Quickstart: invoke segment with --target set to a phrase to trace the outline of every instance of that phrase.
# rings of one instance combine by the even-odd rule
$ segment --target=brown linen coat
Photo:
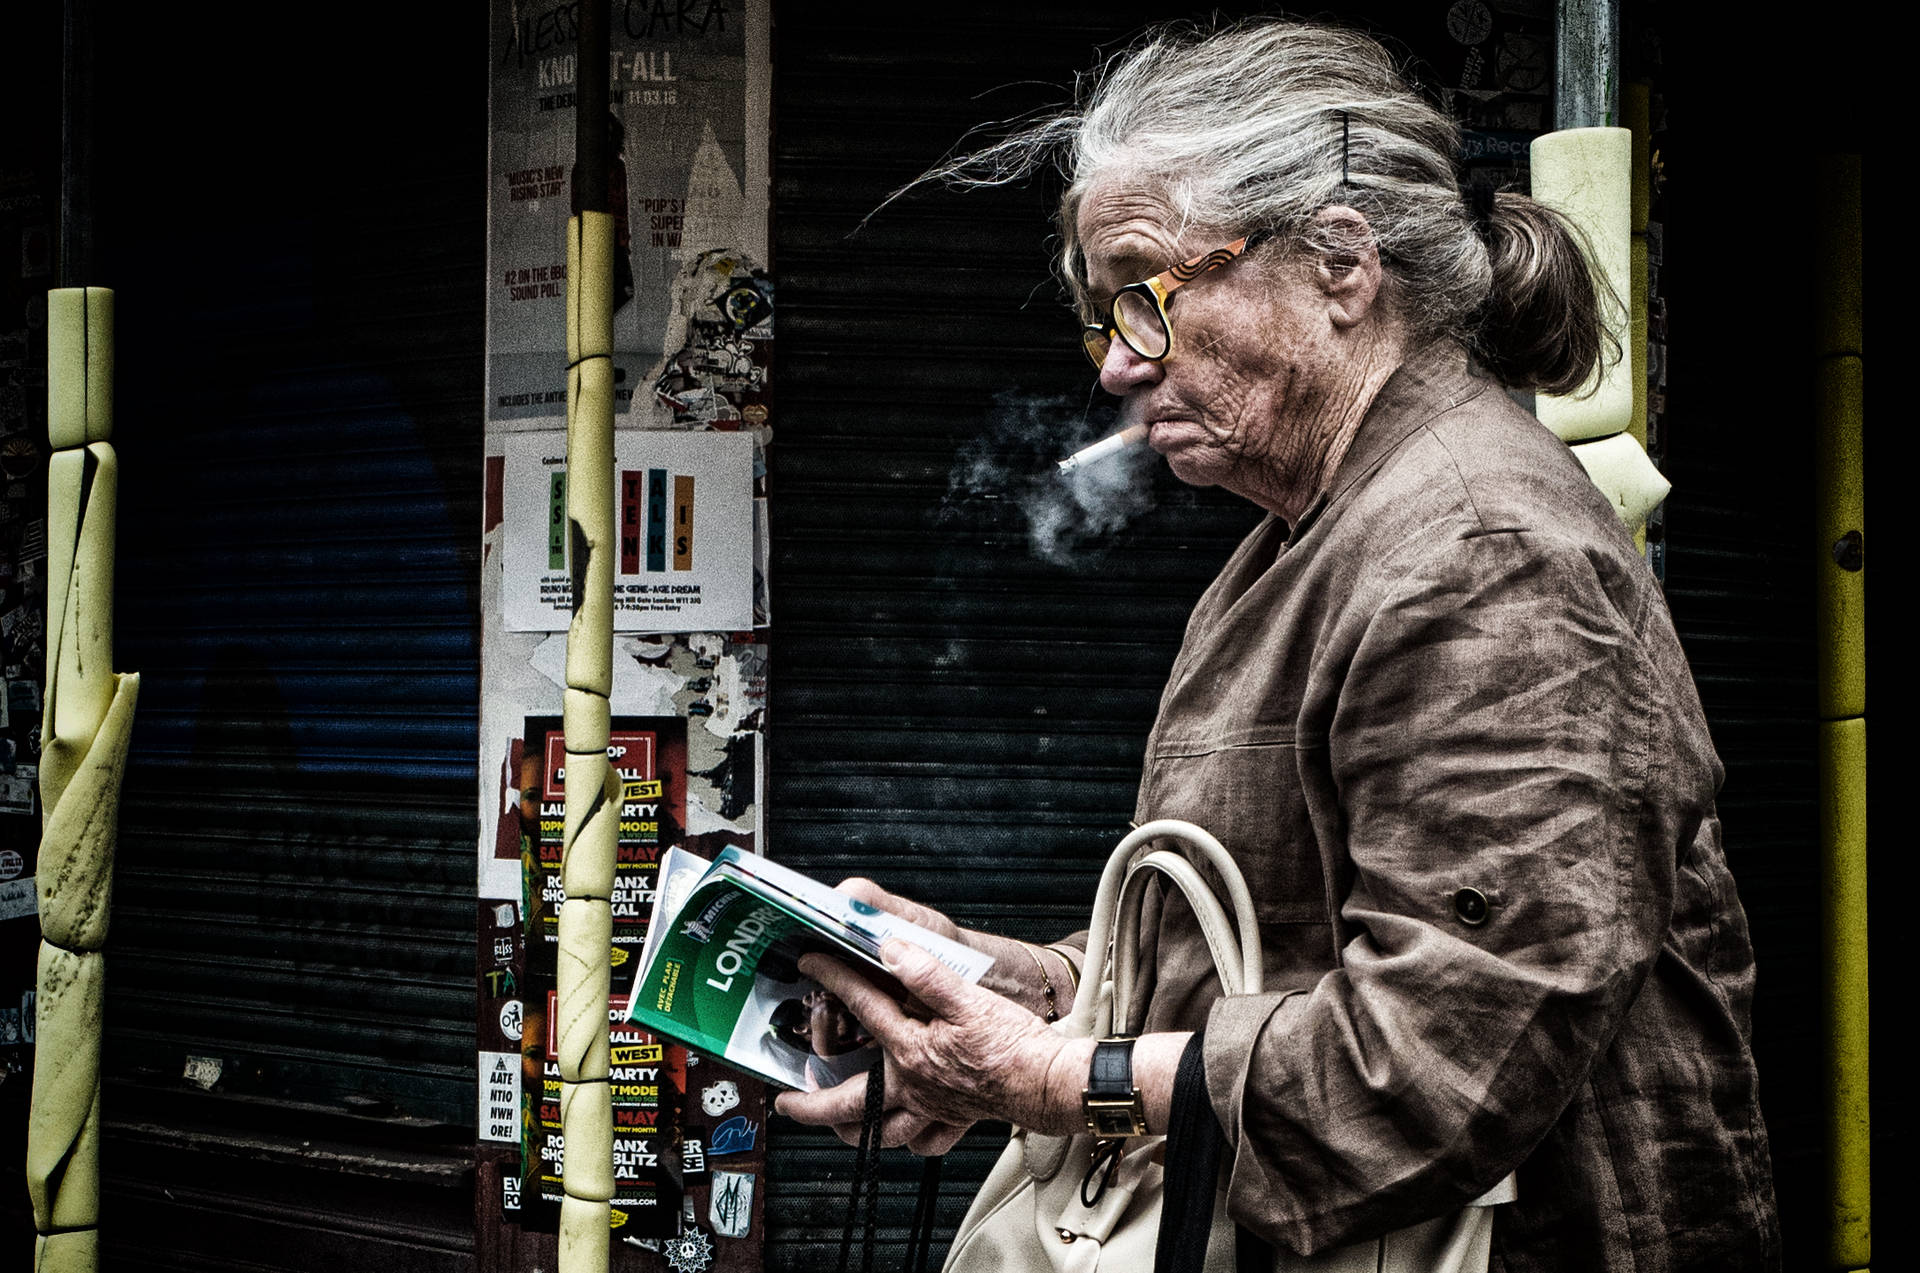
[[[1497,1211],[1493,1267],[1512,1271],[1768,1269],[1780,1261],[1769,1157],[1749,1042],[1754,967],[1745,918],[1722,853],[1714,797],[1723,774],[1661,592],[1617,517],[1564,445],[1444,343],[1403,365],[1374,402],[1328,490],[1293,530],[1271,516],[1248,536],[1194,610],[1150,737],[1135,818],[1183,817],[1211,829],[1240,862],[1256,902],[1267,952],[1266,993],[1222,1000],[1190,912],[1176,896],[1147,918],[1148,1030],[1204,1029],[1209,1095],[1230,1141],[1230,1212],[1256,1234],[1309,1254],[1453,1210],[1517,1168],[1519,1200]]]

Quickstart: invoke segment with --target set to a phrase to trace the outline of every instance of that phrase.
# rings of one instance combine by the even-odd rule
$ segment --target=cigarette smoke
[[[1062,475],[1056,461],[1120,428],[1112,405],[1090,407],[1067,398],[998,394],[984,432],[962,450],[950,475],[945,508],[976,500],[1008,500],[1024,518],[1030,551],[1037,558],[1065,568],[1089,568],[1105,554],[1105,540],[1154,507],[1152,472],[1159,457],[1144,444]]]

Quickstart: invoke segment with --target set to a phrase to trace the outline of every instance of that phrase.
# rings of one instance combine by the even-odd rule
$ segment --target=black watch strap
[[[1097,1136],[1108,1138],[1147,1135],[1143,1099],[1132,1078],[1131,1055],[1134,1042],[1132,1038],[1103,1039],[1096,1044],[1090,1067],[1088,1084],[1083,1094],[1083,1109],[1090,1130]]]
[[[1091,1096],[1124,1099],[1130,1097],[1134,1090],[1131,1065],[1131,1053],[1135,1042],[1133,1038],[1105,1039],[1097,1043],[1092,1059],[1087,1090]]]

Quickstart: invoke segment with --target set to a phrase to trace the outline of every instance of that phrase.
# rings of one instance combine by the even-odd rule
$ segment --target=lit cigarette
[[[1150,431],[1150,425],[1141,422],[1095,443],[1057,462],[1061,473],[1068,473],[1086,465],[1096,463],[1146,440]]]

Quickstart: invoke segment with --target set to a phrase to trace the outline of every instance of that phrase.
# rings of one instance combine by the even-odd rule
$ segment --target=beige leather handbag
[[[1163,1193],[1165,1137],[1130,1138],[1107,1187],[1094,1189],[1096,1138],[1090,1133],[1049,1137],[1017,1128],[963,1221],[944,1265],[945,1273],[1140,1273],[1153,1269]],[[1087,967],[1073,1011],[1053,1028],[1072,1038],[1136,1034],[1145,1008],[1128,994],[1136,980],[1140,921],[1147,883],[1157,875],[1184,894],[1198,920],[1225,994],[1258,993],[1262,988],[1262,953],[1253,904],[1238,868],[1216,839],[1197,825],[1162,819],[1141,826],[1118,843],[1103,873],[1089,930]],[[1514,1198],[1512,1176],[1461,1211],[1371,1240],[1305,1258],[1276,1247],[1274,1273],[1486,1273],[1491,1250],[1492,1205]],[[1223,1181],[1217,1185],[1206,1273],[1235,1273],[1236,1228],[1226,1213]],[[1232,919],[1187,855],[1154,846],[1156,840],[1181,840],[1214,870],[1229,895]]]

